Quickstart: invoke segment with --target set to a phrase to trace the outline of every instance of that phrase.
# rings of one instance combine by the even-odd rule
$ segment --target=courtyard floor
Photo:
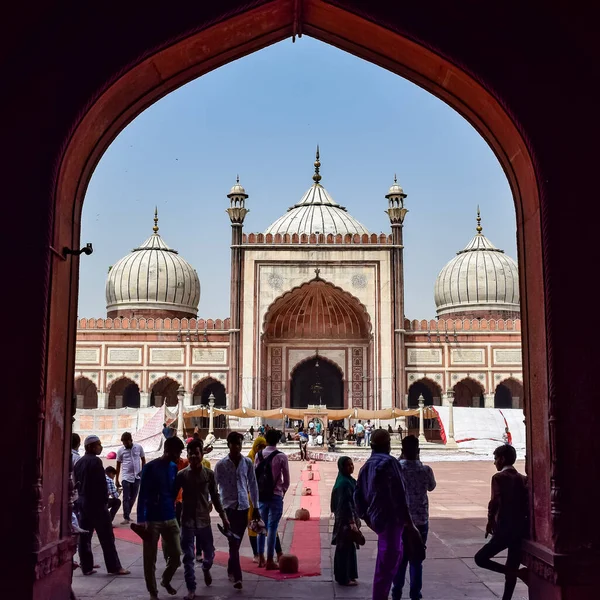
[[[337,475],[337,466],[331,462],[318,462],[314,467],[316,474],[313,481],[307,481],[306,463],[290,461],[292,485],[286,497],[284,517],[279,530],[284,552],[291,551],[301,556],[300,569],[320,574],[292,579],[280,580],[260,575],[250,559],[252,555],[248,539],[243,539],[242,552],[247,558],[244,562],[244,587],[242,591],[234,590],[222,565],[226,557],[227,543],[216,527],[219,518],[213,513],[213,528],[217,556],[212,570],[213,585],[205,588],[199,565],[196,570],[198,586],[197,597],[207,597],[215,600],[235,598],[293,598],[304,596],[317,600],[334,598],[347,599],[369,599],[376,556],[376,536],[365,527],[363,531],[368,542],[359,551],[359,585],[354,588],[339,587],[333,580],[332,571],[333,554],[330,539],[331,526],[329,508],[330,491]],[[484,531],[491,476],[495,471],[491,461],[472,461],[468,462],[431,462],[438,484],[436,490],[430,494],[430,530],[424,573],[423,599],[428,600],[489,600],[501,597],[503,580],[501,576],[476,568],[472,557],[484,542]],[[115,530],[117,548],[123,566],[132,571],[128,576],[116,577],[107,575],[97,540],[94,546],[95,560],[102,567],[95,575],[84,577],[79,568],[73,575],[73,589],[78,599],[92,598],[123,600],[136,600],[148,597],[143,577],[142,546],[126,526],[117,526]],[[310,499],[311,516],[320,512],[319,519],[303,524],[292,520],[296,510],[308,500],[301,494],[303,487],[310,487],[314,495]],[[176,598],[184,597],[186,590],[181,567],[176,574],[172,584],[178,591]],[[527,589],[519,582],[514,600],[527,599]],[[157,566],[157,581],[165,565],[160,551]],[[122,519],[120,512],[115,519],[116,524]],[[171,598],[163,591],[160,598]],[[355,476],[361,463],[357,463]],[[523,464],[517,467],[523,472]]]

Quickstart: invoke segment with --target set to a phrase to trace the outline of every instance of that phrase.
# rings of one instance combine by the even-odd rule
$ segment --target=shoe
[[[195,591],[188,591],[188,592],[184,597],[185,600],[194,600],[195,598]]]
[[[258,555],[254,555],[253,557],[253,561],[254,563],[258,563],[259,561],[259,557]]]
[[[201,563],[203,562],[203,558],[202,555],[196,555],[196,561],[197,563]]]
[[[83,575],[87,576],[92,575],[96,573],[97,573],[97,571],[93,569],[92,570],[87,572],[83,571]]]
[[[265,555],[259,555],[258,568],[264,568],[266,564],[266,562],[264,556]]]
[[[235,589],[240,590],[243,588],[243,584],[242,581],[236,581],[233,586]]]
[[[177,591],[172,587],[170,583],[167,583],[161,580],[160,584],[163,588],[164,587],[168,594],[173,596],[177,594]]]
[[[130,573],[130,571],[126,569],[122,568],[115,572],[109,572],[110,575],[120,576],[121,575],[129,575]]]
[[[119,524],[123,525],[127,525],[131,523],[131,520],[129,519],[125,519],[125,517],[121,523]]]
[[[275,561],[271,559],[267,559],[265,566],[265,569],[270,571],[279,570],[279,566],[278,565]]]
[[[206,586],[210,586],[212,583],[212,577],[210,573],[210,570],[206,569],[203,569],[203,571],[204,581]]]

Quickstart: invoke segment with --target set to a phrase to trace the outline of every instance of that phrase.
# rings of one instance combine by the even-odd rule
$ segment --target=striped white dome
[[[520,312],[518,267],[516,262],[495,246],[482,234],[478,212],[478,221],[477,234],[464,249],[457,254],[441,271],[436,280],[434,294],[438,317],[453,313],[497,311]]]
[[[318,149],[315,163],[315,173],[313,177],[313,184],[298,203],[289,208],[287,212],[268,227],[265,234],[335,234],[368,234],[369,232],[363,225],[348,213],[346,208],[336,203],[324,187],[320,184],[321,176],[319,172],[320,166]]]
[[[150,311],[176,313],[192,317],[196,317],[200,296],[200,285],[198,276],[193,267],[174,250],[167,245],[158,233],[157,218],[156,213],[154,232],[142,245],[120,260],[110,269],[106,284],[106,292],[107,312],[122,311],[130,311],[134,314],[138,311]]]

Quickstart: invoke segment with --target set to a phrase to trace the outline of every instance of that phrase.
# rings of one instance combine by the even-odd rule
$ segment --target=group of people
[[[350,457],[342,456],[338,461],[339,472],[331,496],[331,509],[335,517],[332,542],[336,546],[334,558],[334,577],[339,585],[357,586],[358,571],[357,550],[365,541],[360,529],[363,522],[377,534],[377,557],[372,592],[372,600],[387,600],[391,590],[392,600],[400,600],[409,566],[410,580],[409,599],[416,600],[421,598],[426,543],[429,531],[429,516],[428,493],[435,489],[436,483],[432,468],[421,463],[418,438],[409,434],[402,441],[402,453],[399,460],[391,456],[391,438],[388,431],[378,429],[373,432],[370,443],[373,452],[361,470],[356,481],[352,476],[355,467]],[[510,444],[504,444],[494,451],[494,462],[498,472],[492,477],[492,494],[489,506],[485,537],[492,536],[491,540],[474,556],[477,566],[505,575],[505,584],[502,600],[511,600],[518,578],[527,581],[527,569],[519,569],[521,556],[521,543],[527,531],[528,499],[526,478],[515,470],[516,451]],[[509,550],[505,565],[491,559],[504,550]]]

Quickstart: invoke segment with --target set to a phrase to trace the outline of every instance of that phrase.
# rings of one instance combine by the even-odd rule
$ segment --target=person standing
[[[259,567],[264,567],[268,570],[278,570],[278,565],[274,560],[275,547],[278,525],[283,513],[283,500],[290,484],[290,479],[288,459],[285,454],[277,450],[276,446],[280,438],[280,432],[272,428],[266,435],[267,448],[259,452],[255,460],[256,474],[259,491],[259,510],[267,530],[267,535],[261,534],[258,538]],[[265,537],[267,544],[267,554],[265,563]]]
[[[331,543],[336,546],[334,557],[334,578],[338,584],[346,586],[356,586],[358,577],[356,549],[357,551],[357,543],[353,537],[359,530],[360,522],[354,500],[354,494],[356,482],[352,476],[354,465],[350,457],[344,455],[338,459],[338,475],[331,493],[330,508],[335,517]]]
[[[121,501],[119,498],[119,492],[115,484],[116,470],[113,466],[108,466],[105,470],[108,498],[108,505],[111,522],[113,521],[121,505]]]
[[[132,434],[128,432],[124,432],[121,437],[122,446],[117,450],[116,486],[121,488],[120,477],[122,478],[123,498],[123,520],[121,524],[129,524],[131,521],[131,511],[135,503],[139,490],[141,478],[141,473],[146,461],[144,451],[141,445],[133,442]]]
[[[159,538],[162,538],[162,546],[166,561],[166,567],[162,575],[161,584],[169,594],[175,595],[176,591],[170,583],[181,562],[180,532],[175,513],[175,480],[177,472],[177,463],[185,446],[179,437],[170,437],[165,441],[163,455],[145,465],[142,471],[137,514],[137,524],[131,523],[131,529],[143,539],[143,560],[145,581],[151,600],[158,599],[158,592],[155,573]]]
[[[417,437],[410,435],[402,440],[402,457],[399,461],[410,515],[414,524],[421,535],[422,541],[426,544],[429,528],[429,514],[428,493],[435,489],[436,483],[433,471],[429,466],[423,464],[420,460],[419,442]],[[423,573],[423,565],[422,561],[409,561],[408,557],[404,555],[393,581],[392,594],[392,600],[400,600],[406,576],[407,567],[410,562],[410,600],[419,600],[421,596]]]
[[[362,440],[364,439],[365,435],[365,428],[361,421],[362,420],[359,420],[355,427],[356,444],[357,446],[361,446]]]
[[[178,472],[175,482],[175,489],[176,493],[182,490],[181,542],[183,553],[184,574],[187,590],[186,600],[193,600],[195,596],[196,585],[194,560],[195,556],[194,544],[196,544],[196,552],[201,551],[203,556],[202,565],[203,576],[206,585],[210,586],[212,582],[212,577],[210,573],[214,558],[214,543],[212,531],[210,514],[213,504],[222,521],[224,530],[229,531],[229,524],[220,500],[213,471],[203,465],[203,442],[199,440],[194,440],[187,445],[188,466]]]
[[[77,502],[79,518],[79,525],[85,532],[80,532],[79,543],[79,554],[83,575],[91,575],[95,573],[92,549],[91,545],[93,532],[96,531],[103,552],[106,569],[110,574],[119,575],[131,573],[122,567],[117,553],[111,519],[108,508],[108,498],[106,478],[102,462],[99,456],[103,450],[99,436],[91,435],[84,440],[85,455],[78,460],[74,467],[74,477],[79,496]]]
[[[378,429],[372,434],[371,443],[372,452],[359,473],[354,496],[358,514],[378,536],[378,550],[372,589],[372,600],[387,600],[393,580],[402,559],[403,547],[403,532],[412,540],[418,540],[420,536],[413,523],[408,510],[399,462],[390,455],[391,447],[391,437],[385,429]]]
[[[308,435],[304,431],[300,431],[298,435],[300,452],[300,461],[304,461],[308,460],[307,450],[308,442]]]
[[[254,440],[254,436],[255,432],[253,425],[251,425],[249,429],[249,432],[251,436],[251,439]]]
[[[233,581],[235,589],[242,589],[243,585],[239,551],[243,536],[248,524],[248,511],[251,501],[254,507],[253,514],[253,519],[258,520],[260,516],[258,509],[258,487],[252,462],[241,454],[243,441],[243,436],[238,432],[230,432],[227,438],[229,454],[218,462],[215,467],[214,473],[220,496],[229,524],[228,538],[229,548],[229,558],[227,570],[229,577]]]
[[[505,582],[502,600],[511,600],[518,578],[527,580],[527,569],[520,569],[522,540],[526,536],[528,527],[528,496],[527,477],[519,473],[514,467],[516,460],[516,452],[513,446],[505,444],[494,450],[494,464],[498,472],[492,476],[491,497],[488,507],[488,522],[486,527],[485,538],[491,535],[491,540],[475,554],[474,559],[478,567],[490,570],[505,575]],[[506,562],[504,565],[490,559],[504,550],[508,550]]]
[[[373,427],[369,419],[367,421],[364,426],[364,432],[365,446],[370,447],[370,443]]]

